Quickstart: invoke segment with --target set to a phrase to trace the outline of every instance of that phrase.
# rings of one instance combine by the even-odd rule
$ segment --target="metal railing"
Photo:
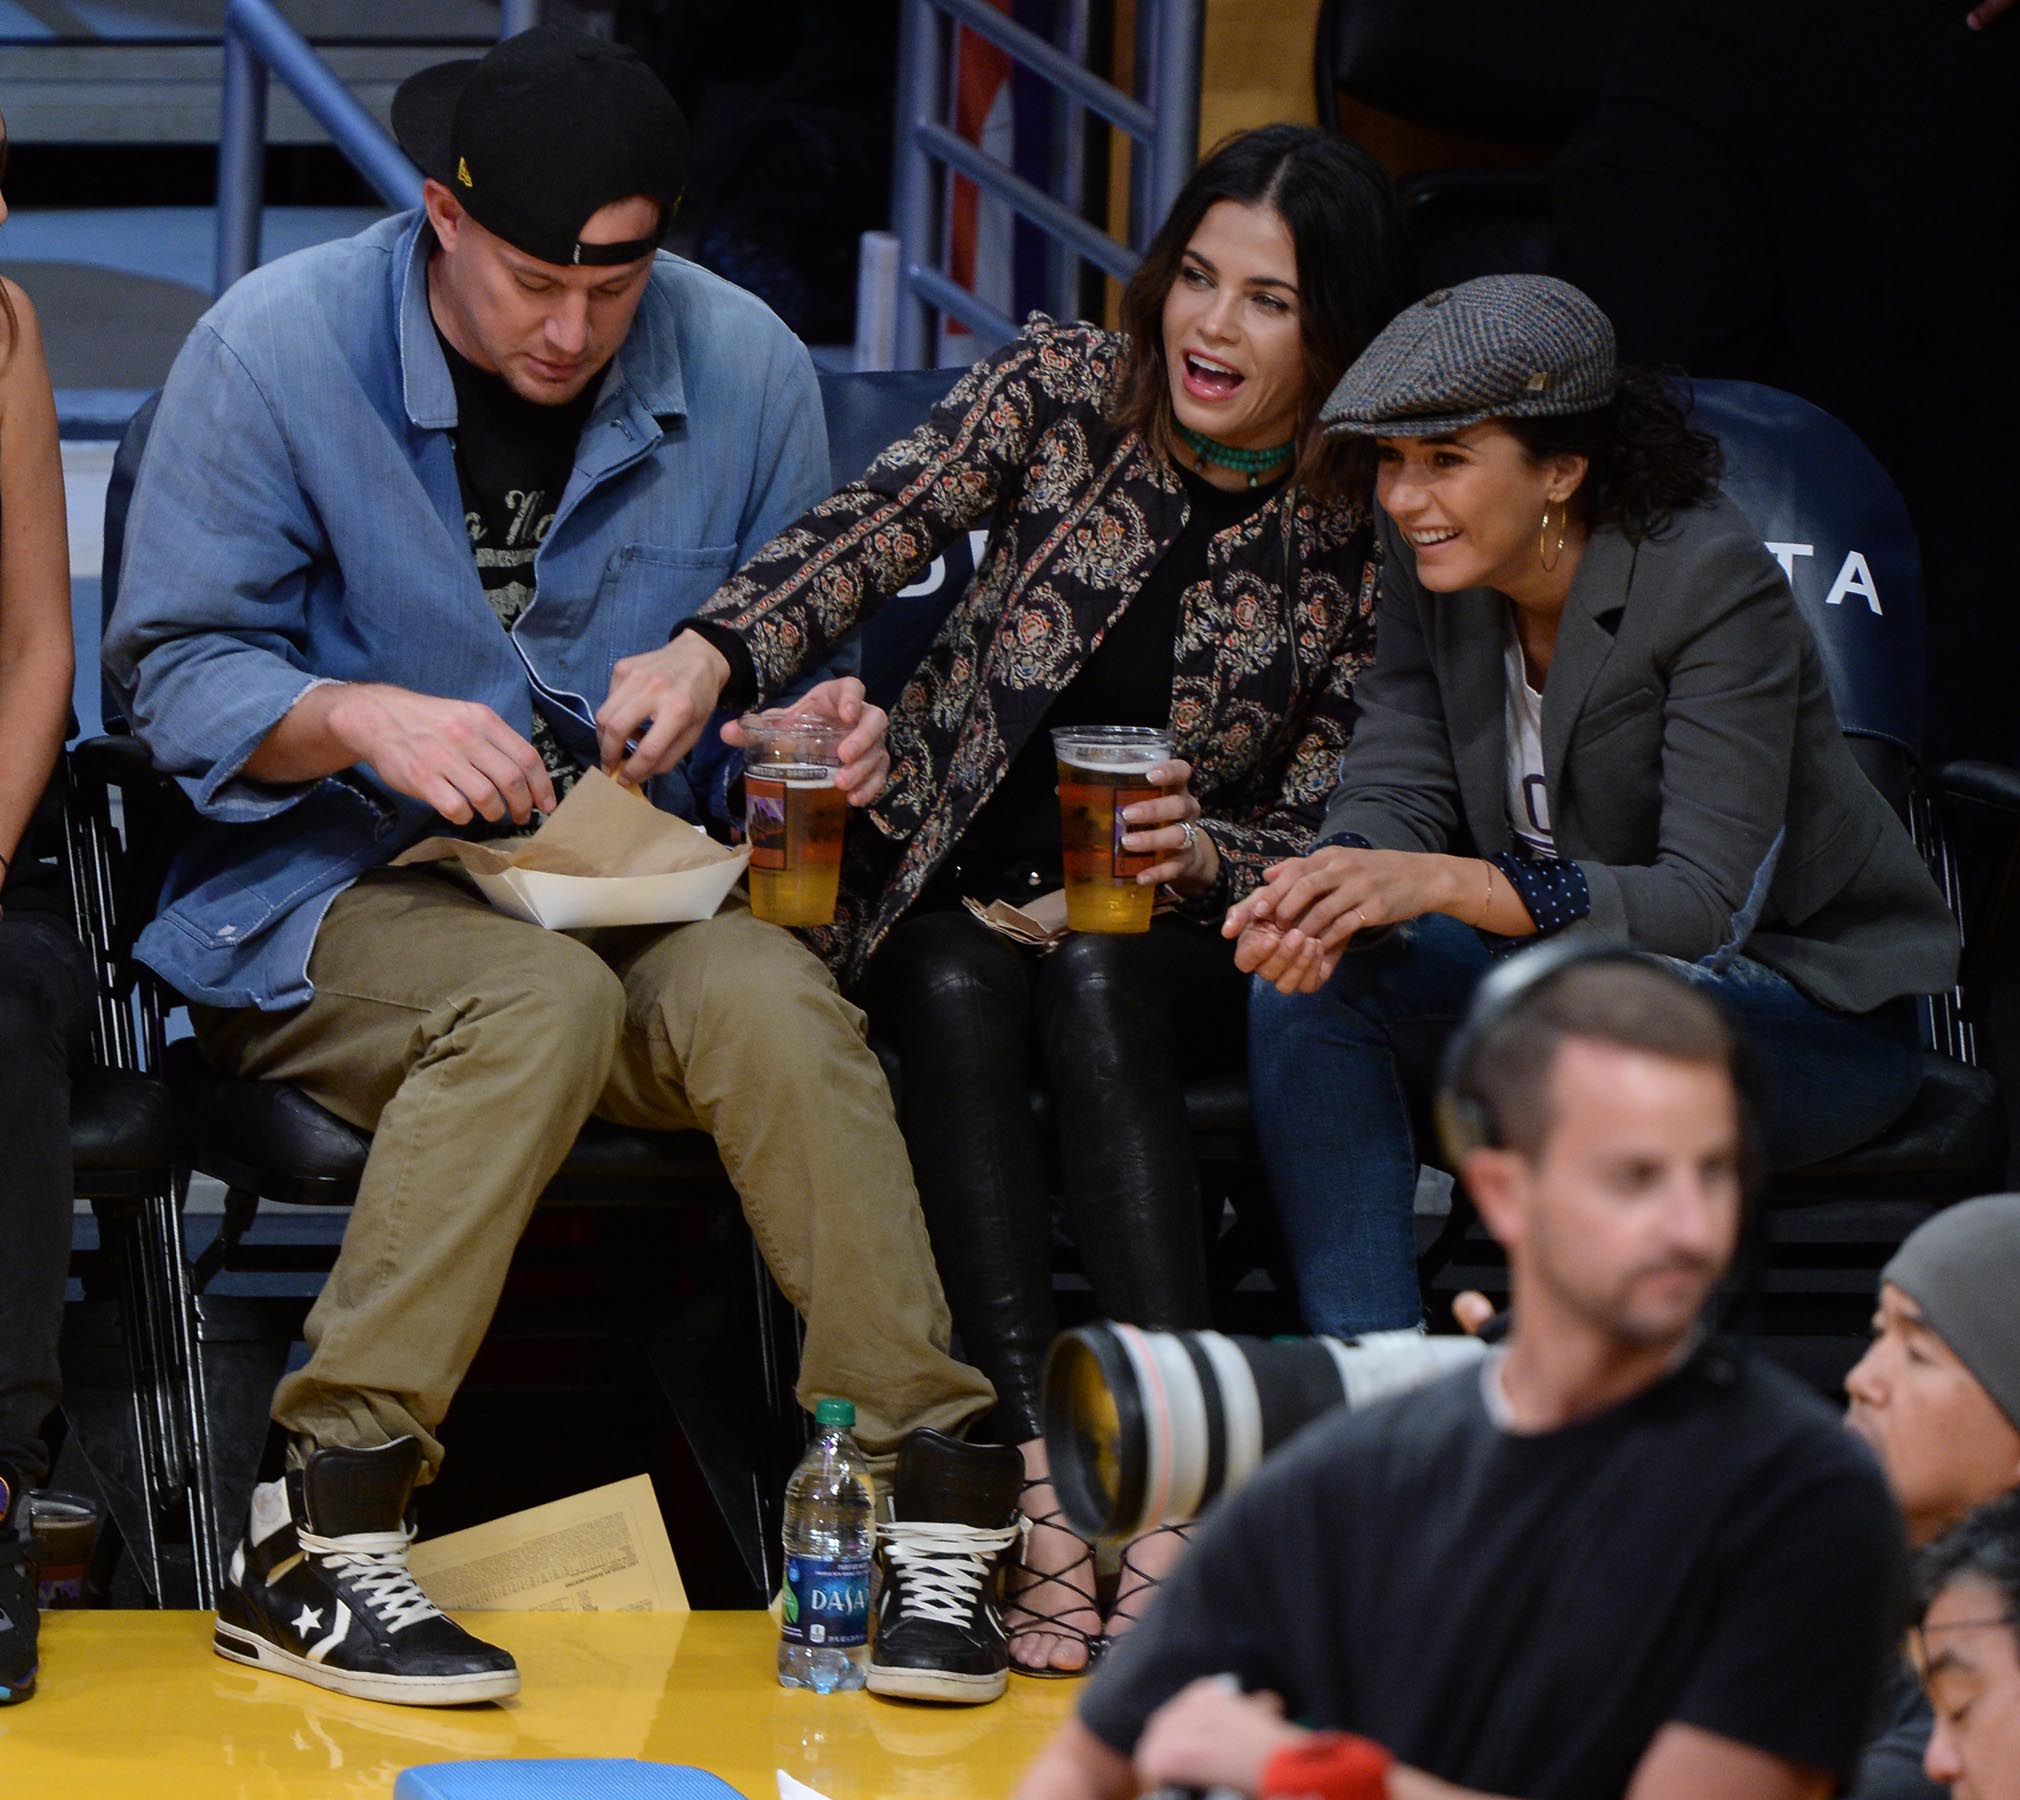
[[[221,105],[214,278],[218,294],[259,264],[263,205],[267,101],[271,77],[278,77],[384,200],[402,211],[421,204],[422,176],[383,127],[269,0],[229,0],[224,21],[224,73]],[[539,23],[544,0],[501,0],[501,39]]]
[[[965,176],[1046,233],[1068,255],[1124,280],[1193,167],[1197,146],[1203,0],[1138,0],[1135,66],[1140,97],[1129,95],[985,0],[902,0],[892,224],[899,243],[893,357],[897,368],[925,366],[931,340],[930,313],[937,311],[1000,343],[1015,335],[1015,321],[950,279],[940,266],[940,188],[935,169]],[[1118,243],[1066,202],[1027,180],[946,125],[948,75],[955,27],[972,31],[1049,84],[1066,103],[1103,118],[1132,141],[1130,244]],[[1078,156],[1060,157],[1070,179],[1077,179]]]

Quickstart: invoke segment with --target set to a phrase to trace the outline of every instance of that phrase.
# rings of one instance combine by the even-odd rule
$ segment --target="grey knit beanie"
[[[1958,1356],[2011,1422],[2020,1427],[2020,1192],[1974,1198],[1948,1208],[1914,1230],[1882,1271],[1882,1280],[1896,1286],[1917,1303],[1930,1329]]]

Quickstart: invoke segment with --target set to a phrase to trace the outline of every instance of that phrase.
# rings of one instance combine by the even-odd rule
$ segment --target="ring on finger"
[[[1355,910],[1357,919],[1361,928],[1365,929],[1368,924],[1364,910],[1358,906]]]
[[[1199,832],[1197,821],[1187,819],[1180,824],[1183,835],[1182,853],[1189,855],[1194,848]]]

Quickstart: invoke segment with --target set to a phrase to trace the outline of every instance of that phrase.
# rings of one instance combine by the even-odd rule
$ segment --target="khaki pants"
[[[310,959],[315,998],[287,1013],[193,1009],[199,1038],[215,1066],[243,1076],[287,1080],[375,1138],[336,1265],[307,1321],[308,1364],[279,1385],[272,1415],[287,1430],[327,1446],[371,1447],[411,1433],[423,1444],[429,1479],[443,1454],[435,1434],[488,1326],[527,1216],[591,1112],[625,1126],[710,1132],[775,1279],[806,1320],[799,1399],[839,1394],[856,1402],[860,1442],[880,1462],[914,1426],[957,1431],[993,1403],[987,1379],[948,1356],[950,1323],[885,1078],[865,1039],[862,1014],[842,999],[825,967],[789,933],[753,919],[739,891],[712,920],[680,926],[556,934],[495,912],[457,879],[427,868],[369,873],[331,906]]]

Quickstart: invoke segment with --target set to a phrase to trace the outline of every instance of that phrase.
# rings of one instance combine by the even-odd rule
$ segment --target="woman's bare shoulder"
[[[47,394],[50,384],[39,317],[29,293],[13,278],[0,274],[0,292],[5,295],[9,317],[0,316],[0,332],[9,340],[0,345],[0,421],[10,414],[19,400],[31,394],[39,398]]]

